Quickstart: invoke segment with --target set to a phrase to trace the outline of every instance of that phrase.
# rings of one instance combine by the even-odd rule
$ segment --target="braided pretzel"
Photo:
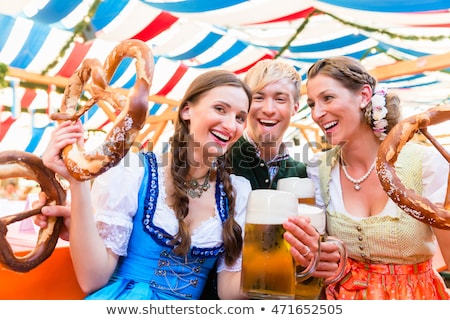
[[[108,56],[103,67],[97,59],[85,59],[80,68],[69,79],[68,85],[65,89],[61,112],[51,115],[52,120],[76,120],[98,101],[106,101],[120,112],[112,129],[108,134],[103,144],[95,150],[88,152],[84,150],[83,146],[75,144],[65,147],[62,153],[62,157],[71,175],[80,180],[87,180],[97,176],[114,166],[123,158],[131,147],[138,133],[145,123],[148,109],[148,97],[153,75],[154,65],[152,53],[145,43],[139,40],[127,40],[116,46]],[[48,226],[44,229],[40,228],[36,247],[25,256],[17,257],[14,253],[6,238],[8,225],[40,213],[42,207],[10,215],[0,218],[0,264],[11,270],[19,272],[26,272],[34,268],[47,259],[52,253],[57,243],[63,222],[63,218],[48,217]],[[66,194],[52,171],[43,165],[41,159],[30,153],[15,150],[0,152],[0,179],[19,177],[37,181],[48,198],[46,205],[55,204],[60,205],[65,203]],[[125,57],[136,58],[136,79],[134,87],[130,91],[127,98],[109,89],[108,85],[117,67]],[[84,106],[77,110],[78,101],[85,85],[91,79],[92,98],[88,100]]]
[[[106,136],[105,141],[94,150],[85,150],[83,146],[76,143],[65,147],[62,153],[62,157],[71,175],[80,181],[88,180],[97,176],[114,166],[126,155],[134,142],[140,130],[144,126],[148,111],[148,98],[154,70],[154,63],[152,54],[148,46],[140,40],[126,40],[117,45],[108,56],[103,66],[97,59],[85,59],[79,69],[70,77],[68,85],[65,90],[60,112],[51,115],[52,120],[76,120],[98,101],[105,101],[121,112],[116,119],[113,127]],[[126,97],[112,91],[108,86],[113,75],[120,63],[126,57],[136,58],[136,80],[134,86]],[[91,88],[92,98],[87,101],[85,105],[77,110],[78,101],[85,85],[91,79]]]
[[[63,218],[48,217],[48,224],[46,228],[41,228],[38,235],[37,243],[34,249],[24,256],[16,256],[6,238],[7,231],[10,224],[27,218],[40,213],[42,207],[6,216],[0,218],[0,264],[6,268],[18,272],[26,272],[36,267],[48,258],[53,251],[57,243],[59,237],[59,233],[63,222]],[[0,153],[0,179],[19,177],[36,181],[40,184],[41,190],[47,195],[48,199],[46,205],[55,204],[59,205],[65,203],[66,194],[64,190],[56,179],[54,174],[51,170],[44,166],[40,158],[30,153],[19,151],[4,151]]]
[[[381,144],[378,152],[377,161],[377,170],[378,176],[383,188],[391,199],[403,210],[411,216],[433,227],[444,229],[450,229],[450,197],[449,193],[450,179],[448,181],[446,198],[443,206],[432,203],[431,201],[418,195],[412,190],[405,187],[396,174],[394,166],[401,149],[414,135],[419,129],[450,164],[450,155],[427,130],[427,126],[435,125],[450,119],[450,105],[445,105],[432,108],[422,113],[407,118],[398,123],[389,133],[386,138]]]

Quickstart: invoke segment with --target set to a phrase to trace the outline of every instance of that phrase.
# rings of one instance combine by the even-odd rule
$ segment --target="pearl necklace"
[[[360,184],[367,179],[375,167],[376,161],[376,159],[375,159],[368,171],[359,179],[355,179],[349,175],[346,169],[346,167],[345,165],[341,165],[342,168],[345,176],[348,180],[354,184],[354,189],[358,192],[361,188]]]

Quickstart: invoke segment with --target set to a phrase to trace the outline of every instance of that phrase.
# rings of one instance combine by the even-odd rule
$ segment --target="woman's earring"
[[[211,168],[214,170],[216,170],[218,165],[217,163],[217,159],[214,159],[211,164]]]
[[[362,102],[360,106],[360,109],[364,109],[366,106],[366,104]]]

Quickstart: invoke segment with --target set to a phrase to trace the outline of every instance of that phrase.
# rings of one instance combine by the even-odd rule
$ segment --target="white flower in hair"
[[[386,127],[388,126],[388,122],[385,118],[388,112],[386,105],[386,100],[385,98],[387,93],[387,89],[382,87],[376,86],[375,90],[371,99],[372,105],[372,112],[373,126],[372,128],[376,136],[378,136],[380,140],[384,140],[386,136]]]
[[[388,108],[384,107],[385,103],[385,98],[382,96],[377,95],[372,98],[372,100],[373,116],[372,116],[375,121],[380,120],[382,120],[387,114],[387,109]]]
[[[382,120],[377,120],[373,122],[373,126],[374,130],[379,129],[377,130],[382,130],[387,127],[388,124],[386,119],[380,119]]]

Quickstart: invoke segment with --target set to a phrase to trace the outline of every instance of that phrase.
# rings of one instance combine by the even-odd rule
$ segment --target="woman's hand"
[[[47,198],[44,192],[39,192],[39,199],[32,203],[32,207],[35,208],[42,206],[44,206],[41,211],[42,213],[34,216],[33,220],[35,224],[41,228],[46,228],[48,222],[46,218],[50,216],[59,217],[63,217],[64,223],[59,235],[60,239],[68,241],[69,239],[70,215],[70,203],[65,206],[61,205],[45,206],[45,205]]]
[[[299,216],[297,217],[292,217],[283,225],[286,231],[283,238],[291,245],[290,251],[297,264],[304,266],[308,266],[311,260],[319,251],[318,241],[320,236],[316,229],[310,224],[310,219]],[[315,272],[312,273],[312,276],[326,278],[330,278],[336,274],[338,270],[340,258],[339,249],[337,245],[331,242],[320,242],[320,248],[319,263]]]
[[[319,240],[320,236],[316,229],[310,224],[310,220],[307,218],[298,216],[294,217],[290,217],[283,225],[286,231],[283,238],[291,245],[290,251],[297,264],[304,266],[308,265],[313,257],[318,254],[319,248]]]
[[[75,180],[69,173],[61,155],[62,150],[68,145],[76,143],[83,144],[83,128],[81,123],[79,120],[75,123],[68,121],[63,122],[57,126],[51,135],[50,141],[42,156],[42,158],[44,165],[70,182]]]
[[[330,279],[336,276],[338,271],[339,266],[339,262],[341,258],[338,246],[332,242],[321,242],[319,264],[316,270],[312,275],[316,277],[327,278],[325,279]]]

